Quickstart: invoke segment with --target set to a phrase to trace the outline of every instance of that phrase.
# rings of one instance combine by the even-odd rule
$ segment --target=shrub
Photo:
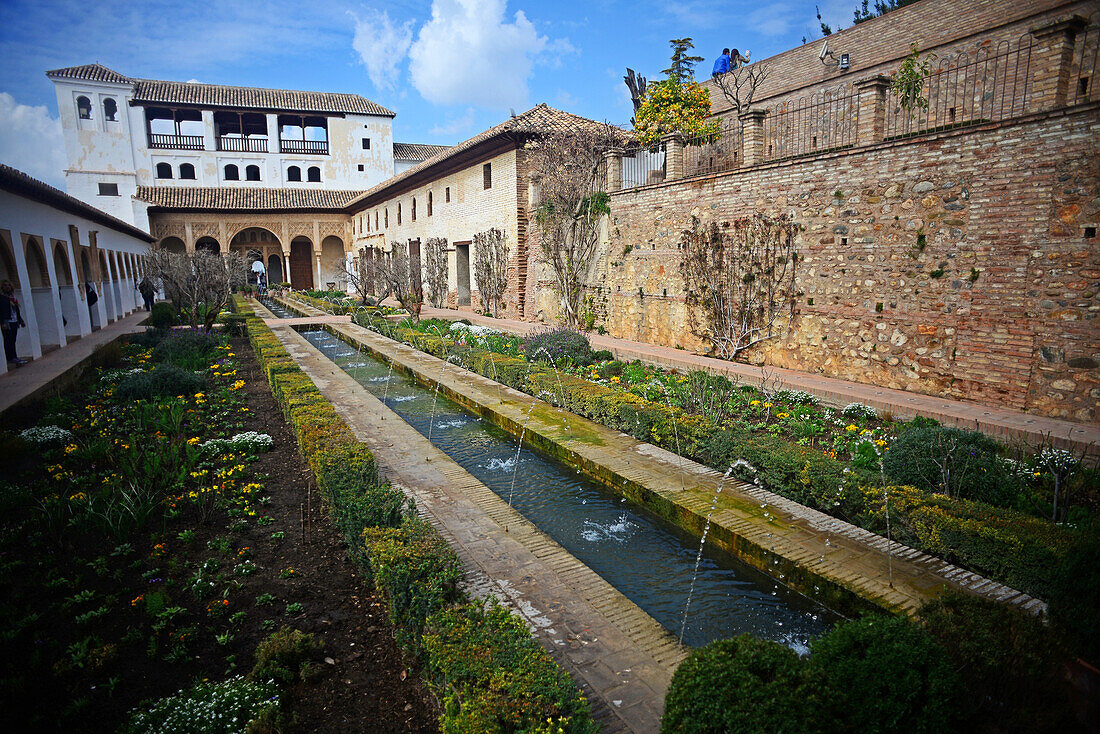
[[[154,347],[166,338],[170,334],[170,330],[166,328],[147,328],[142,332],[128,336],[128,342],[135,345],[148,348]]]
[[[612,352],[608,350],[598,350],[593,353],[593,360],[597,362],[602,362],[614,360],[614,356]]]
[[[883,469],[896,483],[909,485],[955,497],[978,500],[1004,505],[1010,503],[1018,492],[1018,488],[997,459],[998,445],[994,440],[980,433],[947,427],[918,427],[903,431],[883,458]]]
[[[397,628],[397,640],[413,653],[418,652],[424,623],[427,618],[458,598],[457,585],[463,574],[461,562],[447,543],[431,525],[418,517],[412,516],[405,519],[401,526],[394,528],[368,528],[363,533],[363,546],[370,563],[370,570],[376,588],[385,599],[390,620]]]
[[[317,653],[319,646],[314,640],[313,636],[287,626],[283,626],[258,645],[255,652],[256,663],[248,676],[249,680],[263,682],[273,682],[284,690],[289,689],[307,677],[309,662]]]
[[[746,634],[712,643],[694,651],[675,671],[665,702],[660,732],[670,734],[702,734],[786,732],[795,733],[811,731],[811,714],[815,707],[803,663],[793,651],[779,643],[758,639]]]
[[[190,370],[203,370],[208,367],[216,349],[221,343],[220,337],[197,330],[189,330],[175,331],[154,347],[152,357],[156,362],[168,362]]]
[[[149,371],[133,373],[125,377],[119,382],[115,392],[117,398],[124,401],[147,400],[193,394],[202,391],[205,385],[205,380],[195,373],[175,365],[166,363],[159,365]]]
[[[1057,567],[1049,599],[1049,608],[1052,622],[1065,633],[1069,644],[1078,655],[1095,665],[1100,663],[1100,558],[1100,541],[1093,528],[1093,532],[1085,532],[1081,540],[1068,550],[1064,562]]]
[[[873,419],[878,417],[877,411],[873,408],[864,404],[858,403],[851,403],[846,406],[840,411],[843,416],[854,419]]]
[[[529,360],[550,363],[559,368],[571,365],[588,365],[594,361],[594,354],[587,336],[581,332],[563,327],[535,332],[526,337],[524,343],[524,351]]]
[[[156,329],[167,329],[179,324],[178,314],[176,308],[170,302],[158,302],[153,305],[150,314],[148,325]]]
[[[246,314],[232,313],[223,313],[218,318],[218,322],[224,324],[224,331],[227,335],[234,336],[243,336],[245,332],[245,322],[248,317]]]
[[[597,371],[601,378],[606,379],[614,376],[618,376],[622,374],[624,366],[622,362],[617,360],[611,360],[597,367]]]
[[[424,639],[433,686],[443,704],[442,731],[452,733],[542,731],[548,720],[568,734],[587,734],[596,730],[596,724],[590,719],[587,702],[574,686],[569,676],[560,669],[532,637],[526,626],[503,607],[493,603],[486,609],[479,602],[438,613],[429,620]]]
[[[1042,619],[1016,608],[960,592],[953,592],[922,607],[918,615],[924,628],[945,650],[957,670],[966,671],[961,681],[961,697],[969,703],[961,709],[963,730],[995,732],[1051,732],[1068,730],[1072,721],[1066,686],[1059,673],[1064,655],[1055,636]]]
[[[277,705],[278,699],[273,687],[265,682],[251,682],[236,676],[222,682],[200,682],[188,690],[181,689],[176,695],[145,703],[131,711],[130,719],[124,730],[130,734],[152,734],[156,732],[172,732],[180,734],[224,734],[227,730],[227,722],[237,722],[232,731],[244,731],[247,724],[259,718]]]
[[[898,731],[933,734],[952,730],[957,716],[956,694],[958,681],[944,650],[921,628],[902,617],[867,616],[840,625],[811,644],[811,672],[821,678],[821,699],[816,715],[837,731],[862,732],[883,732]]]
[[[677,380],[672,382],[671,390],[672,396],[686,412],[711,417],[717,425],[721,425],[729,418],[731,410],[731,402],[737,391],[736,387],[728,378],[703,371],[691,371],[683,381]]]

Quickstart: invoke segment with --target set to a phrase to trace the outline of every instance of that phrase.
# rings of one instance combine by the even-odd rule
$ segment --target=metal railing
[[[264,153],[268,152],[268,137],[244,137],[220,136],[216,138],[218,151],[237,152],[253,152]]]
[[[811,95],[781,102],[769,107],[764,121],[763,160],[772,161],[822,153],[854,146],[857,140],[859,107],[858,93],[853,86],[846,84],[833,89],[828,89]]]
[[[742,142],[740,121],[735,118],[727,118],[720,121],[720,128],[717,134],[713,135],[689,137],[685,139],[683,170],[684,178],[722,172],[739,168],[742,164]]]
[[[648,147],[633,147],[624,151],[622,163],[622,190],[661,182],[665,180],[665,150],[664,143],[658,143]]]
[[[307,154],[314,154],[327,155],[329,151],[328,141],[294,140],[280,139],[280,152],[284,153]]]
[[[928,104],[911,104],[906,108],[898,91],[892,88],[887,94],[886,107],[885,136],[887,140],[1012,118],[1029,112],[1027,99],[1031,67],[1032,36],[1026,35],[1014,41],[1002,41],[991,47],[981,47],[971,52],[960,52],[940,59],[938,66],[931,71],[918,96]]]
[[[1075,40],[1074,52],[1070,67],[1068,100],[1072,105],[1081,104],[1100,99],[1100,88],[1096,83],[1097,73],[1100,69],[1100,26],[1094,25],[1097,16],[1094,16],[1089,28],[1084,32],[1078,34]]]
[[[204,137],[201,135],[173,135],[167,134],[149,133],[149,148],[154,149],[199,150],[204,150]]]

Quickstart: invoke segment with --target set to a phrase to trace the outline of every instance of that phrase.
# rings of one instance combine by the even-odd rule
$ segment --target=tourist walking
[[[0,284],[0,331],[2,329],[5,354],[8,363],[18,366],[25,364],[25,360],[18,358],[16,348],[16,340],[18,328],[27,326],[22,318],[18,301],[14,295],[14,287],[10,280],[3,280]]]
[[[138,286],[138,289],[144,301],[144,309],[151,312],[155,297],[155,287],[148,276],[144,276]]]

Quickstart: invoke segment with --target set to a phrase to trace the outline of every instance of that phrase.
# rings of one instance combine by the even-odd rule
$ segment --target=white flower
[[[39,445],[60,445],[69,443],[72,438],[72,433],[65,429],[51,425],[37,426],[26,429],[20,433],[20,437],[24,440]]]

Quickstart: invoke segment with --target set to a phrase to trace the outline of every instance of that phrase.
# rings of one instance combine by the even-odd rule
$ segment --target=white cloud
[[[355,21],[355,29],[353,47],[366,67],[368,75],[373,85],[380,90],[393,91],[396,87],[399,74],[398,67],[408,52],[412,39],[412,21],[408,21],[402,25],[395,25],[386,11],[382,10],[363,20],[353,13],[349,12]]]
[[[0,161],[58,188],[64,190],[64,170],[67,166],[60,120],[51,116],[45,106],[30,106],[17,103],[11,94],[0,92]]]
[[[457,117],[453,115],[448,116],[447,121],[436,125],[429,131],[431,135],[436,135],[446,137],[452,137],[457,136],[472,129],[475,122],[474,112],[473,108],[467,108],[464,114]]]
[[[749,17],[749,26],[761,34],[767,36],[781,36],[788,32],[792,23],[792,17],[795,11],[787,3],[772,3],[752,11]]]
[[[528,83],[535,60],[543,54],[557,54],[574,50],[566,39],[551,40],[540,35],[522,11],[517,11],[510,23],[505,18],[506,0],[434,0],[431,19],[421,29],[409,52],[411,77],[414,86],[425,99],[436,104],[463,104],[494,107],[525,107],[528,100]]]

